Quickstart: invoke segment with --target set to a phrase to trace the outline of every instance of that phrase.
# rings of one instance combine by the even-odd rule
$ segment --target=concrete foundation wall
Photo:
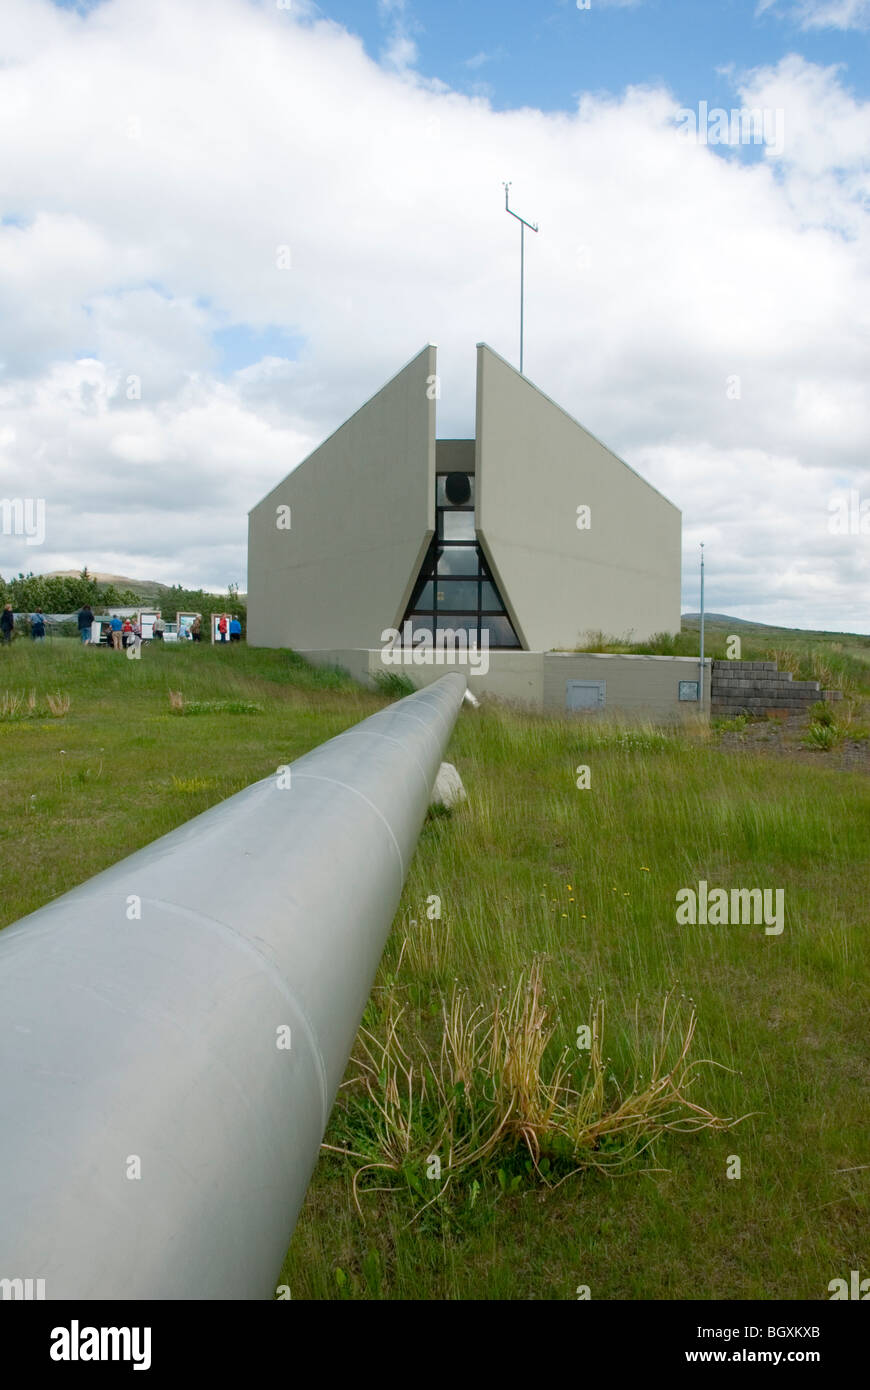
[[[679,701],[679,682],[697,681],[699,677],[699,661],[694,658],[582,653],[550,653],[544,655],[543,703],[545,708],[565,708],[566,686],[569,681],[606,682],[604,711],[613,710],[658,719],[669,719],[698,713],[698,701]],[[711,662],[705,661],[703,709],[708,714],[710,707]]]
[[[698,701],[679,701],[679,681],[698,681],[699,664],[696,659],[688,658],[537,652],[489,652],[489,671],[480,674],[473,664],[452,663],[425,665],[384,665],[380,650],[333,650],[313,649],[299,653],[315,665],[339,665],[365,683],[372,683],[377,671],[392,672],[406,676],[420,689],[450,670],[466,671],[469,690],[479,698],[483,695],[532,710],[566,713],[567,686],[570,681],[605,683],[604,702],[597,714],[627,714],[667,723],[698,713]],[[709,714],[711,662],[705,661],[703,713]]]

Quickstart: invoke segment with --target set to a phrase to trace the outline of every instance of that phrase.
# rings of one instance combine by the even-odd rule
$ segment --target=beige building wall
[[[436,443],[436,469],[437,473],[454,472],[464,472],[470,474],[475,474],[475,441],[471,439],[438,439]]]
[[[429,345],[249,512],[247,641],[256,646],[306,648],[380,647],[382,630],[399,625],[434,528],[435,466],[435,346]],[[290,506],[290,529],[280,529],[277,523],[279,506]]]
[[[680,631],[681,513],[676,507],[484,343],[479,345],[477,358],[476,507],[478,535],[522,644],[530,650],[581,646],[590,629],[642,641],[658,631]],[[590,507],[591,528],[577,528],[577,507]]]

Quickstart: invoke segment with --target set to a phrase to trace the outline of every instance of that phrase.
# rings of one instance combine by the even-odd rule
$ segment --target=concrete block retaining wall
[[[821,700],[835,700],[843,698],[840,691],[822,691],[818,681],[795,681],[790,672],[779,671],[775,662],[763,662],[713,660],[712,667],[711,707],[713,715],[731,715],[743,712],[750,714],[777,712],[792,714],[806,713],[813,704]]]

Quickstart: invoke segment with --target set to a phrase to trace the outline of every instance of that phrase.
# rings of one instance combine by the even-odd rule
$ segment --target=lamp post
[[[524,326],[524,233],[526,227],[537,233],[539,229],[538,225],[527,221],[509,207],[509,194],[510,182],[504,182],[505,194],[505,208],[508,213],[516,218],[521,223],[521,264],[520,287],[520,351],[519,368],[521,375],[523,372]]]
[[[700,665],[699,688],[699,709],[703,710],[704,694],[704,543],[700,542],[701,553],[700,574]]]

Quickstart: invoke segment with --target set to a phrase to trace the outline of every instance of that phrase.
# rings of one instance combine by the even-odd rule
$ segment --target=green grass
[[[499,1155],[487,1172],[470,1174],[421,1213],[420,1192],[361,1193],[362,1220],[353,1206],[352,1182],[360,1161],[327,1152],[318,1167],[281,1276],[296,1298],[563,1299],[587,1283],[594,1298],[822,1298],[839,1271],[870,1267],[866,1229],[870,1172],[838,1172],[867,1163],[865,1122],[870,1068],[865,1046],[869,952],[867,926],[869,801],[866,777],[723,754],[704,739],[681,736],[625,743],[622,730],[485,710],[463,714],[449,754],[463,776],[469,800],[448,819],[432,818],[424,830],[364,1024],[383,1038],[396,997],[404,1003],[407,1036],[417,1032],[431,1053],[438,1041],[440,1005],[457,981],[484,1004],[543,956],[557,1046],[570,1048],[595,996],[607,1000],[610,1068],[618,1081],[631,1080],[634,1010],[652,1038],[664,995],[673,985],[696,1002],[699,1020],[693,1055],[732,1069],[709,1068],[698,1081],[698,1101],[724,1117],[757,1112],[732,1131],[663,1136],[645,1167],[619,1178],[588,1171],[551,1190],[531,1171],[521,1143],[511,1163]],[[781,937],[767,936],[761,926],[677,927],[675,891],[703,879],[720,886],[784,888],[787,924]],[[333,1115],[326,1142],[339,1145],[359,1119],[350,1085]],[[576,789],[574,771],[582,763],[592,768],[591,790]],[[426,902],[435,893],[442,899],[442,919],[427,921]],[[438,1188],[418,1164],[414,1177],[431,1199]],[[730,1154],[742,1160],[740,1180],[725,1177]],[[420,1066],[424,1049],[409,1047]]]
[[[245,644],[147,645],[140,660],[63,638],[37,645],[23,639],[0,651],[0,782],[5,800],[0,842],[3,863],[0,925],[4,925],[334,735],[383,705],[383,699],[365,692],[340,671],[315,669],[290,652],[250,650]],[[70,697],[67,715],[53,718],[46,704],[60,693]],[[24,697],[14,718],[2,719],[3,697]],[[181,691],[186,707],[183,718],[170,705],[170,691]],[[27,709],[31,690],[36,696],[36,718]]]
[[[320,1159],[278,1283],[289,1284],[293,1298],[568,1299],[585,1283],[597,1299],[825,1299],[830,1279],[869,1269],[866,1119],[870,1071],[867,1048],[870,797],[866,775],[721,751],[699,732],[525,716],[491,706],[462,712],[447,755],[463,775],[468,802],[426,823],[363,1022],[371,1038],[383,1038],[398,1005],[409,1055],[420,1062],[440,1045],[442,1006],[458,987],[487,1010],[540,963],[554,1051],[576,1054],[577,1030],[603,998],[608,1087],[631,1087],[638,1056],[648,1055],[667,991],[698,1015],[691,1056],[719,1064],[700,1071],[696,1100],[718,1116],[752,1115],[732,1130],[664,1135],[619,1177],[589,1168],[558,1185],[535,1171],[521,1139],[458,1176],[440,1199],[416,1156],[394,1192],[360,1191],[360,1216],[351,1191],[360,1160],[326,1150]],[[288,652],[152,646],[138,662],[71,642],[0,649],[0,691],[69,694],[68,715],[1,723],[3,925],[377,709],[384,697],[358,689],[340,672],[317,672]],[[712,886],[785,889],[785,931],[768,937],[761,926],[678,927],[674,895],[704,878]],[[352,1133],[377,1144],[351,1065],[325,1139],[333,1145]],[[201,703],[251,702],[263,711],[240,716],[218,708],[187,719],[171,712],[169,690]],[[741,1159],[741,1179],[725,1177],[731,1155]],[[592,771],[589,791],[576,787],[580,765]],[[441,917],[426,914],[439,897]]]
[[[796,680],[818,680],[823,688],[842,690],[848,696],[870,694],[870,635],[793,630],[716,617],[705,622],[705,657],[721,660],[734,656],[727,646],[732,634],[740,638],[739,659],[747,661],[776,661],[780,670],[791,671]],[[598,631],[587,632],[576,649],[580,651],[696,657],[699,651],[699,623],[697,618],[684,617],[679,634],[657,633],[647,641],[635,642],[631,633],[617,636]]]

